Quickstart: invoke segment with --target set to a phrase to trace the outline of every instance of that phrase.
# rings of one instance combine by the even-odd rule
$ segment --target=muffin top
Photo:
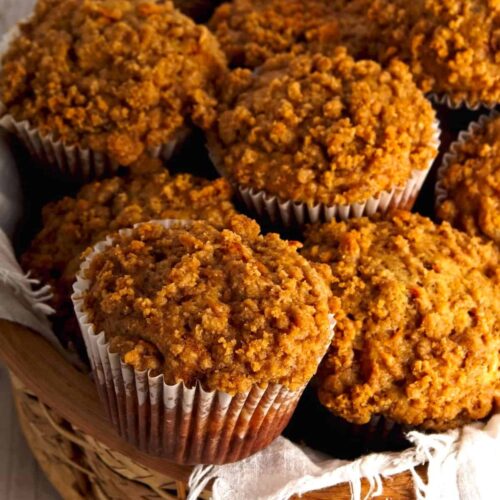
[[[288,52],[296,54],[307,51],[318,52],[327,52],[339,44],[341,37],[341,22],[345,19],[338,16],[339,7],[345,4],[346,0],[235,0],[221,6],[217,9],[209,23],[231,65],[255,68],[277,54]],[[358,26],[357,33],[363,30],[363,26]]]
[[[145,151],[161,146],[175,139],[182,130],[193,122],[202,127],[208,127],[215,118],[214,84],[217,78],[224,72],[225,59],[215,39],[205,27],[199,26],[175,9],[171,2],[158,3],[139,0],[39,0],[30,20],[20,25],[20,36],[15,39],[3,59],[0,77],[0,98],[9,113],[17,120],[27,120],[43,134],[52,134],[55,140],[105,153],[120,164],[129,165]]]
[[[488,238],[500,245],[500,115],[488,120],[467,139],[463,142],[457,145],[447,166],[444,170],[441,185],[447,192],[447,197],[437,206],[437,213],[440,218],[449,222],[456,227],[472,235]]]
[[[156,160],[146,160],[132,166],[130,176],[112,178],[85,185],[74,198],[68,197],[45,206],[43,210],[43,227],[32,242],[29,249],[21,258],[23,269],[32,271],[35,277],[43,282],[52,285],[54,294],[51,303],[58,313],[68,308],[72,309],[70,301],[71,287],[81,261],[81,252],[114,231],[153,219],[175,218],[180,219],[205,219],[217,225],[224,225],[236,212],[231,202],[232,191],[228,183],[223,178],[212,182],[186,174],[171,176]]]
[[[218,390],[233,394],[248,390],[255,384],[279,383],[292,390],[301,388],[313,375],[331,337],[328,314],[328,287],[311,264],[298,254],[299,243],[281,240],[277,234],[261,235],[258,224],[243,216],[235,216],[229,221],[228,229],[217,229],[208,223],[198,221],[186,228],[176,224],[169,230],[157,223],[146,223],[135,227],[131,232],[115,237],[112,244],[90,258],[90,266],[82,274],[90,283],[83,295],[83,309],[87,312],[96,332],[104,331],[112,349],[122,354],[124,361],[139,369],[149,368],[161,371],[168,385],[183,381],[189,387],[199,382],[207,390]]]
[[[255,68],[277,54],[286,53],[300,54],[305,52],[331,54],[332,50],[340,45],[347,47],[352,56],[359,58],[380,56],[386,59],[399,49],[401,43],[406,43],[410,28],[407,22],[412,7],[405,0],[234,0],[221,6],[216,11],[209,23],[229,61],[230,65]]]
[[[419,86],[424,90],[448,95],[455,104],[465,100],[472,105],[479,103],[497,103],[500,99],[500,2],[496,0],[420,0],[415,3],[421,8],[409,37],[411,69]]]
[[[438,225],[419,215],[401,211],[393,213],[387,220],[362,218],[310,227],[303,255],[313,261],[329,264],[331,273],[325,276],[330,283],[333,296],[339,298],[340,306],[335,302],[337,326],[331,347],[319,370],[319,399],[329,410],[351,422],[361,424],[369,422],[372,416],[381,415],[399,423],[436,430],[442,430],[487,416],[500,396],[499,368],[500,342],[500,261],[498,249],[492,244],[484,245],[480,241],[456,230],[446,223]]]
[[[416,87],[406,66],[393,60],[385,70],[373,61],[354,61],[343,48],[337,48],[331,57],[319,55],[281,55],[269,60],[254,74],[248,70],[238,69],[229,76],[221,100],[217,125],[209,136],[209,145],[213,158],[231,179],[243,186],[263,190],[284,200],[288,199],[314,204],[348,204],[362,201],[398,186],[403,186],[411,178],[413,169],[427,169],[436,154],[434,112],[430,104]]]

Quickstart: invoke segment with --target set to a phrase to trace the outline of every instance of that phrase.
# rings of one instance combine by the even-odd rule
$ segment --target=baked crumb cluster
[[[163,373],[167,384],[182,382],[191,387],[199,381],[206,390],[219,390],[232,394],[245,391],[255,384],[280,383],[293,390],[301,388],[313,375],[330,339],[328,312],[328,288],[316,271],[297,251],[300,243],[281,240],[277,234],[260,235],[258,224],[243,216],[236,216],[229,221],[228,229],[217,229],[205,222],[195,222],[189,227],[175,226],[169,229],[153,222],[137,226],[130,234],[116,236],[112,245],[93,257],[84,276],[90,280],[89,288],[83,295],[84,307],[97,331],[104,331],[113,351],[121,353],[124,360],[138,369],[153,369]]]
[[[237,0],[225,3],[217,9],[209,24],[232,65],[253,68],[257,67],[276,54],[287,52],[298,53],[318,51],[324,52],[338,45],[340,33],[339,17],[334,6],[345,3],[332,0],[256,0]]]
[[[74,198],[66,197],[43,208],[43,227],[32,242],[30,248],[21,258],[23,269],[32,271],[35,277],[52,286],[54,295],[50,302],[59,316],[73,318],[72,304],[70,300],[71,288],[80,265],[82,251],[117,230],[154,219],[205,219],[216,225],[224,225],[236,212],[231,200],[232,192],[228,182],[221,178],[212,182],[186,174],[172,176],[156,162],[151,160],[132,167],[132,175],[125,177],[117,177],[85,185]]]
[[[141,154],[176,139],[192,123],[207,128],[215,118],[215,82],[225,70],[225,59],[215,39],[205,27],[197,25],[174,8],[171,2],[159,3],[143,0],[38,0],[32,19],[21,25],[21,34],[12,44],[3,59],[0,82],[0,99],[15,119],[28,121],[44,135],[52,134],[55,140],[106,153],[119,164],[128,165],[137,160]]]
[[[217,129],[209,138],[209,145],[213,156],[231,178],[240,185],[264,190],[284,200],[290,199],[311,204],[323,203],[328,205],[360,202],[396,186],[404,186],[415,169],[427,169],[437,152],[433,139],[435,115],[431,105],[416,87],[405,65],[393,60],[385,70],[373,61],[354,61],[343,48],[337,48],[330,57],[319,55],[281,55],[269,60],[254,75],[248,70],[237,70],[232,73],[222,95]]]
[[[448,224],[436,225],[420,215],[399,211],[386,220],[353,219],[347,222],[335,222],[311,227],[302,254],[312,261],[329,264],[331,272],[324,275],[330,283],[332,294],[341,302],[336,314],[337,325],[332,345],[319,370],[319,397],[322,403],[334,413],[356,424],[366,424],[374,415],[383,415],[396,422],[436,430],[446,429],[489,415],[500,395],[499,367],[500,351],[500,263],[498,250],[454,229]]]
[[[465,100],[472,104],[481,102],[494,104],[500,100],[500,0],[422,0],[423,7],[416,20],[409,39],[410,45],[409,64],[418,84],[425,92],[432,91],[450,96],[453,102],[458,103]]]
[[[498,102],[500,95],[500,45],[498,41],[500,26],[500,2],[496,0],[368,0],[311,0],[307,1],[269,0],[262,1],[236,0],[220,7],[213,16],[210,25],[233,66],[256,67],[280,52],[330,54],[334,47],[344,45],[355,58],[371,58],[383,63],[395,56],[409,65],[420,88],[426,92],[446,93],[456,103],[466,100],[473,104],[479,102]]]
[[[437,208],[437,215],[442,219],[474,236],[480,236],[490,239],[500,245],[500,115],[489,120],[468,139],[459,145],[443,175],[442,185],[447,192],[447,197]]]

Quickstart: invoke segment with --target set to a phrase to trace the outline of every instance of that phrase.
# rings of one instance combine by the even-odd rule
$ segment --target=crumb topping
[[[322,203],[329,205],[359,202],[406,183],[414,170],[428,168],[437,151],[433,139],[435,114],[430,104],[416,87],[406,66],[396,61],[391,62],[386,70],[373,61],[354,61],[341,47],[329,57],[319,55],[277,56],[266,63],[253,75],[249,70],[237,69],[229,76],[222,95],[216,131],[209,138],[209,146],[212,154],[231,178],[240,185],[264,190],[285,200],[289,199],[313,204]]]
[[[444,171],[442,183],[447,192],[447,197],[437,208],[437,216],[473,236],[481,236],[492,240],[500,246],[500,116],[489,120],[468,139],[458,146],[453,160]]]
[[[340,304],[335,302],[337,326],[332,345],[319,370],[319,397],[322,403],[334,413],[356,424],[366,424],[372,416],[383,415],[397,422],[434,430],[443,430],[489,415],[500,395],[499,368],[500,346],[500,259],[498,249],[454,229],[448,224],[437,225],[422,216],[400,211],[387,220],[354,219],[347,222],[335,222],[310,227],[302,255],[316,262],[329,264],[330,272],[325,276]]]
[[[97,330],[104,331],[113,350],[120,353],[125,361],[136,367],[156,368],[159,364],[168,385],[182,381],[190,387],[199,381],[206,390],[219,390],[232,394],[245,391],[255,384],[280,383],[293,390],[301,388],[313,375],[330,339],[328,304],[329,290],[313,267],[297,251],[300,243],[281,240],[277,234],[261,235],[258,224],[243,216],[234,216],[226,229],[217,229],[205,222],[195,222],[189,228],[178,226],[168,229],[156,223],[145,223],[134,228],[131,235],[118,235],[111,246],[94,256],[84,276],[90,280],[89,289],[83,294],[84,306]],[[151,356],[144,346],[156,350],[156,356]],[[150,357],[149,362],[144,359],[143,352]]]
[[[28,121],[44,135],[52,134],[56,140],[106,153],[121,165],[128,165],[137,160],[141,154],[176,139],[181,132],[192,123],[207,128],[215,118],[215,81],[224,72],[225,59],[215,39],[205,27],[198,25],[175,9],[170,1],[159,3],[144,0],[38,0],[33,17],[21,26],[21,34],[12,44],[3,59],[0,77],[0,99],[15,119]]]
[[[426,92],[430,91],[449,95],[454,103],[459,103],[465,100],[473,105],[479,102],[494,103],[500,101],[500,0],[420,0],[423,6],[416,20],[409,38],[410,48],[410,63],[412,71],[420,87]]]

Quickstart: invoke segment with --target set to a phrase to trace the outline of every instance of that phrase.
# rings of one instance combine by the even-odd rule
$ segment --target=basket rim
[[[88,375],[79,371],[68,361],[44,338],[28,328],[4,319],[0,319],[0,359],[28,391],[32,392],[41,401],[73,426],[114,451],[122,454],[141,465],[161,474],[167,475],[175,480],[187,483],[194,467],[178,465],[165,459],[145,454],[121,438],[107,418],[98,397],[94,383]],[[414,482],[411,472],[406,471],[384,479],[384,495],[397,500],[414,497]],[[350,484],[343,483],[317,492],[306,493],[301,497],[311,500],[322,500],[327,498],[350,499],[351,495]],[[427,467],[423,465],[416,469],[419,475],[425,479]],[[363,478],[363,485],[368,489],[368,483]]]

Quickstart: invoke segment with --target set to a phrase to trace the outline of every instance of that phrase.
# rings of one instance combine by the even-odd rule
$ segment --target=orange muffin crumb
[[[336,312],[337,326],[332,345],[319,370],[319,396],[321,403],[334,413],[355,424],[366,424],[373,416],[381,415],[399,423],[435,430],[445,430],[489,415],[500,392],[499,369],[500,349],[500,255],[495,245],[485,245],[445,223],[438,225],[419,215],[401,211],[395,213],[387,220],[362,218],[310,227],[303,255],[315,262],[330,264],[330,273],[324,276],[329,280],[334,296],[340,299],[340,310]]]
[[[225,59],[215,39],[205,27],[197,25],[174,8],[171,2],[157,3],[143,0],[38,0],[33,17],[20,26],[21,34],[11,45],[3,59],[0,77],[0,99],[17,121],[27,120],[44,135],[52,134],[54,140],[61,140],[67,145],[77,145],[107,154],[120,165],[128,165],[137,160],[143,152],[153,150],[178,138],[192,123],[207,128],[215,118],[215,82],[225,70]]]
[[[269,60],[253,74],[248,70],[235,70],[229,77],[221,97],[220,112],[215,131],[209,134],[209,147],[215,160],[233,181],[242,186],[263,190],[284,200],[292,200],[312,204],[323,203],[329,205],[361,202],[386,190],[405,185],[415,169],[427,169],[437,152],[434,136],[435,114],[430,104],[416,87],[406,66],[396,61],[391,62],[386,70],[373,61],[354,61],[341,47],[330,57],[319,55],[281,55]]]
[[[447,192],[447,197],[437,208],[437,216],[473,236],[481,236],[491,240],[500,246],[500,115],[487,121],[484,125],[474,132],[470,138],[459,144],[452,154],[452,158],[445,169],[441,185]]]
[[[88,290],[83,293],[84,309],[98,331],[104,331],[112,350],[120,353],[125,361],[140,369],[149,364],[144,360],[142,342],[157,350],[156,356],[167,384],[182,382],[191,387],[198,382],[207,390],[218,390],[233,394],[249,390],[252,385],[282,384],[292,390],[299,390],[313,376],[331,338],[328,307],[329,288],[315,270],[296,250],[301,244],[281,240],[277,234],[261,235],[258,224],[243,216],[235,216],[229,221],[228,229],[218,229],[205,222],[195,222],[188,227],[176,226],[169,229],[154,223],[140,224],[129,234],[115,235],[113,244],[91,258],[90,265],[83,275],[90,282]]]
[[[153,219],[206,219],[216,225],[223,225],[237,212],[231,202],[232,191],[228,183],[222,178],[212,182],[186,174],[172,176],[154,160],[133,167],[132,174],[127,177],[117,177],[85,185],[74,198],[66,197],[43,208],[43,228],[33,240],[28,251],[20,258],[23,268],[31,271],[36,278],[51,285],[54,293],[51,303],[60,317],[74,319],[70,298],[72,285],[81,261],[82,252],[114,231]]]

